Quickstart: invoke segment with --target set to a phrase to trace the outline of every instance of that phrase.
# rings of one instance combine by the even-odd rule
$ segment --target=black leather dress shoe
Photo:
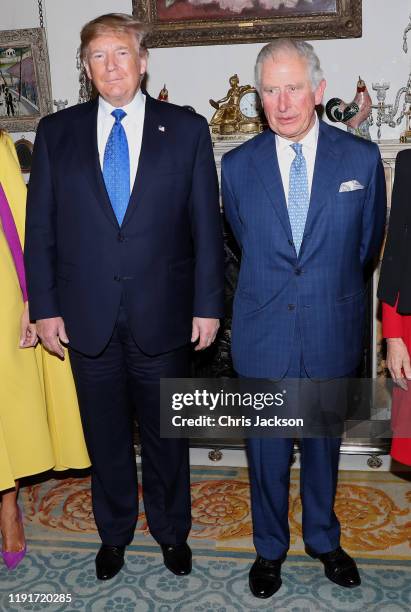
[[[173,573],[177,575],[186,575],[190,573],[192,568],[192,555],[191,550],[187,543],[184,543],[180,545],[171,545],[161,544],[164,560],[164,565]]]
[[[112,578],[120,571],[124,564],[124,558],[125,546],[113,546],[102,544],[95,561],[96,565],[96,575],[99,580],[108,580]]]
[[[280,587],[282,583],[281,576],[281,565],[284,559],[284,558],[276,560],[268,560],[258,555],[249,572],[249,586],[252,594],[256,597],[265,599],[271,597]]]
[[[327,578],[342,587],[352,588],[361,585],[361,580],[355,561],[340,547],[327,553],[318,554],[306,547],[307,554],[314,558],[318,558],[324,565],[324,572]]]

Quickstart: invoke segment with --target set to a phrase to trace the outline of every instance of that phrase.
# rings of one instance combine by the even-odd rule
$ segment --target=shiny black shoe
[[[278,591],[282,584],[281,575],[281,565],[285,557],[275,560],[268,560],[258,555],[249,572],[249,586],[251,591],[254,596],[263,599],[268,598]]]
[[[180,545],[173,545],[161,544],[164,560],[164,564],[173,574],[180,576],[189,574],[192,569],[192,553],[190,548],[186,542]]]
[[[124,558],[125,546],[114,546],[102,544],[95,560],[96,568],[96,575],[98,580],[109,580],[115,576],[120,571],[124,564]]]
[[[307,554],[313,558],[317,558],[323,563],[325,576],[330,580],[342,587],[351,588],[361,585],[361,580],[355,561],[340,547],[327,553],[317,553],[306,547]]]

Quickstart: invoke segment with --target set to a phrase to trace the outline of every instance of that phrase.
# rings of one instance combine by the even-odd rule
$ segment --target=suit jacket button
[[[114,280],[118,282],[121,281],[121,277],[117,275],[115,277],[114,275]]]
[[[288,310],[292,311],[293,310],[295,309],[295,305],[293,304],[288,304]]]
[[[295,274],[297,275],[301,275],[302,274],[302,270],[300,268],[296,268],[295,270]]]
[[[119,234],[118,232],[118,237],[117,237],[119,242],[124,242],[125,240],[125,235],[120,232]]]

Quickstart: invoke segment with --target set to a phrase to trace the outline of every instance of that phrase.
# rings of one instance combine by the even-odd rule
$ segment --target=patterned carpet
[[[26,533],[30,552],[16,571],[8,572],[3,566],[0,570],[0,612],[15,610],[149,612],[225,612],[274,610],[296,612],[323,611],[402,612],[411,610],[411,474],[395,475],[383,472],[341,472],[336,507],[342,525],[343,545],[358,560],[363,582],[360,588],[346,591],[325,579],[320,563],[305,556],[301,534],[301,506],[298,494],[298,470],[292,470],[290,501],[291,550],[283,567],[283,586],[273,599],[261,602],[250,595],[248,587],[248,569],[255,556],[253,549],[247,471],[241,468],[194,468],[192,473],[193,527],[190,540],[194,555],[194,566],[191,576],[178,579],[164,568],[158,546],[148,533],[143,506],[139,516],[135,539],[127,551],[125,569],[112,581],[101,583],[95,579],[94,559],[99,543],[91,514],[89,478],[63,478],[34,483],[22,489]],[[16,594],[30,594],[33,601],[24,603]],[[46,600],[34,602],[35,594],[50,594]],[[71,601],[64,600],[59,595],[71,594]]]

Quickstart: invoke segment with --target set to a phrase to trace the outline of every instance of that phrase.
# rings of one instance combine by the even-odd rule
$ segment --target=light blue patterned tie
[[[288,203],[288,212],[295,248],[298,256],[302,242],[309,204],[309,196],[307,170],[305,157],[302,152],[302,143],[295,143],[289,146],[295,151],[295,157],[291,164],[289,180]]]
[[[111,113],[115,121],[108,138],[104,154],[103,167],[103,174],[106,187],[114,212],[120,226],[124,218],[127,208],[130,196],[130,167],[128,143],[126,134],[124,128],[121,123],[122,119],[126,116],[126,112],[122,109],[116,109]]]

